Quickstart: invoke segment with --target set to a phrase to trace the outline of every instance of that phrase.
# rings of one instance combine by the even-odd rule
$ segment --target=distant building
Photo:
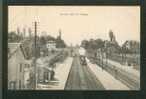
[[[50,51],[57,49],[56,48],[56,42],[53,40],[49,40],[46,44],[46,46],[49,52]]]

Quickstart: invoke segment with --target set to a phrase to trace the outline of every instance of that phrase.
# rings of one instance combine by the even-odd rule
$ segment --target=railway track
[[[74,59],[72,65],[71,70],[69,74],[65,89],[66,90],[104,90],[104,88],[100,81],[99,81],[87,66],[83,66],[80,64],[80,60],[78,56],[74,57]]]
[[[124,84],[130,88],[132,90],[139,90],[140,88],[140,80],[139,79],[141,78],[136,77],[133,75],[117,67],[112,64],[108,63],[106,65],[106,62],[103,62],[102,65],[98,62],[100,61],[96,59],[96,62],[95,59],[93,60],[92,58],[92,63],[93,61],[99,66],[103,68],[103,70],[105,70],[112,75],[118,80],[119,80]]]

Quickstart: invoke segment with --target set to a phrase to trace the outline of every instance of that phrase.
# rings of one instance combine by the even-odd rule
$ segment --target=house
[[[32,60],[29,55],[30,55],[29,51],[29,47],[28,44],[25,44],[27,42],[22,42],[20,43],[8,43],[8,47],[9,51],[8,56],[8,89],[27,89],[27,85],[29,78],[30,73],[32,73]],[[27,47],[25,46],[27,45]],[[30,45],[30,42],[29,43]]]
[[[56,42],[53,40],[49,40],[46,45],[46,46],[49,52],[50,51],[57,49],[56,48]]]

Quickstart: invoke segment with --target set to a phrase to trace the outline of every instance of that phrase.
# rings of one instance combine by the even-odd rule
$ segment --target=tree
[[[42,45],[46,45],[46,40],[44,36],[41,36],[40,38],[40,42]]]
[[[84,40],[81,42],[81,46],[82,46],[86,49],[91,49],[95,50],[101,48],[105,47],[104,46],[104,41],[102,39],[98,39],[94,40],[95,39],[91,39],[88,41],[89,40]]]
[[[8,35],[8,42],[18,42],[22,39],[21,38],[20,36],[15,33],[17,32],[10,32]]]
[[[48,40],[46,41],[55,40],[55,38],[49,35],[47,35],[46,40]]]
[[[105,47],[104,46],[104,41],[101,39],[96,39],[94,42],[96,43],[96,47],[97,49]]]
[[[112,29],[111,31],[110,29],[109,34],[110,41],[113,41],[114,35]]]
[[[88,40],[84,40],[81,42],[81,46],[85,48],[86,49],[87,49],[89,45],[89,41]]]
[[[96,42],[95,44],[94,39],[90,39],[89,42],[89,48],[92,49],[96,49]]]
[[[56,39],[56,47],[59,48],[65,48],[66,46],[65,42],[63,42],[65,41],[61,39],[60,41],[60,39]]]

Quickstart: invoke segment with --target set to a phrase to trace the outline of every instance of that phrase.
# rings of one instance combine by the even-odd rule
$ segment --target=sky
[[[25,27],[27,31],[30,27],[32,31],[34,34],[34,22],[36,21],[38,22],[37,31],[38,31],[38,35],[47,35],[47,34],[52,36],[57,37],[60,29],[62,33],[62,37],[64,40],[68,45],[73,44],[73,45],[80,44],[81,41],[85,39],[87,40],[100,38],[104,40],[109,40],[109,31],[112,30],[115,36],[117,41],[120,45],[124,43],[127,40],[135,40],[140,41],[140,7],[138,6],[9,6],[8,10],[9,10],[8,26],[8,30],[9,32],[13,31],[17,31],[18,26],[22,32]]]

